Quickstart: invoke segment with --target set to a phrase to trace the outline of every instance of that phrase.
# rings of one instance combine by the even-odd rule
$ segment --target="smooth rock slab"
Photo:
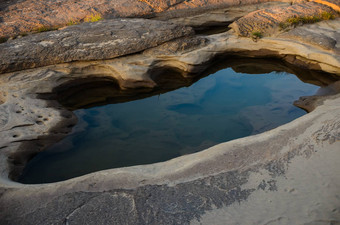
[[[340,25],[339,20],[328,20],[330,21],[325,21],[321,23],[312,24],[298,27],[282,34],[278,35],[278,37],[283,38],[295,40],[315,45],[323,48],[329,50],[333,50],[340,57]],[[339,29],[333,29],[337,27]]]
[[[0,224],[150,224],[271,224],[335,224],[340,221],[338,212],[339,200],[336,196],[340,179],[338,169],[340,134],[339,105],[340,99],[338,95],[326,100],[313,112],[292,122],[265,133],[221,144],[201,152],[184,156],[163,163],[102,171],[58,183],[39,185],[26,185],[14,184],[10,186],[2,185],[0,189]]]
[[[80,25],[70,26],[62,30],[39,33],[10,41],[0,44],[0,73],[14,71],[66,62],[76,61],[109,59],[124,55],[135,53],[158,45],[176,38],[192,35],[194,32],[191,28],[166,22],[143,19],[115,19],[102,21],[95,23],[85,23]]]

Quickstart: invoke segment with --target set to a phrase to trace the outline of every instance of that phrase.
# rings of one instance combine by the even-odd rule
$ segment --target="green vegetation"
[[[263,34],[259,31],[253,31],[251,36],[254,41],[257,41],[255,40],[259,39],[263,37]]]
[[[303,17],[295,17],[287,19],[287,22],[292,25],[294,26],[300,24],[300,23],[303,24],[313,23],[321,21],[321,18],[317,16],[305,16]]]
[[[322,12],[321,15],[322,20],[331,20],[335,19],[335,15],[331,13],[327,12]]]
[[[300,17],[296,16],[289,18],[284,22],[282,22],[278,25],[281,29],[285,29],[289,27],[295,27],[299,25],[308,24],[319,22],[323,20],[328,20],[336,18],[334,17],[336,16],[331,13],[327,12],[322,12],[322,13],[316,16],[302,16]]]
[[[92,14],[90,15],[89,15],[84,18],[84,22],[95,22],[99,21],[103,19],[101,15],[99,14]]]

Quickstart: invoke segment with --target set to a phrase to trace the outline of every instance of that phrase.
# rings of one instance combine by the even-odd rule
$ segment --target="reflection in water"
[[[29,163],[19,181],[25,183],[43,183],[64,180],[70,178],[105,169],[159,162],[183,155],[203,150],[219,143],[265,131],[286,123],[304,114],[304,111],[293,106],[292,102],[301,96],[312,95],[317,91],[318,86],[302,83],[296,76],[286,73],[258,74],[254,75],[238,73],[229,68],[221,70],[210,76],[200,80],[189,87],[181,88],[171,92],[129,102],[76,110],[79,121],[72,134],[46,151],[39,154]]]

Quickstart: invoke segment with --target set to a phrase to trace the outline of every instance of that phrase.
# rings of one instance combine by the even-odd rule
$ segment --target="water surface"
[[[189,87],[182,88],[163,94],[129,102],[108,105],[74,111],[80,120],[69,136],[46,151],[39,154],[28,163],[19,181],[25,183],[45,183],[59,181],[101,170],[120,167],[153,163],[168,160],[175,157],[196,152],[220,143],[269,130],[303,115],[304,111],[291,104],[301,96],[313,95],[319,87],[309,84],[303,83],[294,75],[285,73],[253,74],[236,73],[228,67],[200,80]]]

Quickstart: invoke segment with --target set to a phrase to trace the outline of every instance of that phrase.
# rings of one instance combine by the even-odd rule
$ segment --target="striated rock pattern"
[[[281,22],[286,22],[287,19],[294,17],[319,16],[323,12],[330,12],[336,15],[336,12],[331,8],[325,5],[312,2],[295,4],[287,7],[279,7],[260,10],[251,13],[239,19],[230,25],[230,26],[238,35],[246,37],[251,37],[253,32],[259,32],[265,36],[269,36],[277,31]]]
[[[237,19],[250,13],[251,12],[261,9],[272,7],[287,6],[291,3],[285,2],[265,2],[267,3],[245,5],[233,6],[225,8],[211,10],[199,13],[193,13],[193,15],[188,14],[183,17],[177,17],[169,19],[167,16],[170,12],[168,13],[163,13],[156,16],[156,19],[161,20],[165,20],[180,24],[189,26],[193,27],[197,30],[211,29],[211,27],[223,27],[228,30],[228,25]]]
[[[336,54],[340,56],[340,34],[339,29],[334,31],[334,27],[339,27],[339,20],[329,20],[331,21],[326,21],[322,23],[311,24],[304,26],[298,27],[287,32],[282,33],[277,36],[280,38],[292,39],[315,45],[321,47],[325,49],[334,51]]]
[[[95,0],[84,0],[80,1],[68,0],[50,0],[46,1],[34,0],[14,0],[12,1],[0,2],[0,37],[13,36],[18,35],[22,33],[29,32],[40,27],[51,27],[65,25],[71,21],[82,22],[87,16],[99,14],[104,18],[123,17],[149,17],[157,13],[168,11],[177,11],[200,8],[202,10],[212,8],[219,8],[223,6],[231,6],[265,2],[271,1],[269,0],[182,0]]]
[[[36,34],[9,41],[0,45],[0,73],[25,69],[65,62],[84,60],[93,60],[108,59],[141,51],[145,49],[153,47],[176,38],[191,35],[195,32],[191,28],[166,22],[142,19],[114,19],[102,21],[95,23],[86,23],[79,25],[71,26],[59,31],[53,31]]]

